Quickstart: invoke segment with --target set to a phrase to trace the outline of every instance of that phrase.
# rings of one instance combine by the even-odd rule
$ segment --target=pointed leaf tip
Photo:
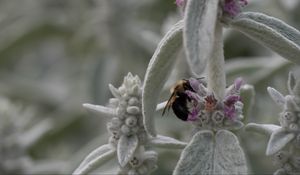
[[[119,98],[122,96],[118,89],[116,88],[111,84],[109,84],[109,88],[111,92],[114,97]]]
[[[267,90],[269,94],[275,103],[281,107],[285,107],[284,106],[286,102],[285,97],[279,92],[275,89],[271,87],[268,87]]]
[[[267,146],[266,155],[269,156],[274,154],[286,146],[295,136],[295,134],[293,133],[287,132],[287,131],[283,129],[279,129],[275,131],[274,131],[271,136]]]
[[[176,149],[180,149],[184,148],[187,144],[186,142],[183,142],[170,137],[159,135],[156,136],[158,137],[154,137],[150,140],[150,144],[157,147],[168,148],[173,149],[171,148]]]
[[[281,126],[270,124],[260,124],[254,123],[250,123],[248,124],[247,124],[245,128],[247,130],[245,131],[256,132],[261,133],[266,135],[269,136],[276,130],[277,130],[282,127],[279,127]]]
[[[114,109],[99,105],[95,105],[86,103],[82,105],[84,106],[83,107],[90,110],[98,112],[101,116],[108,117],[110,117],[111,118],[116,116],[117,115],[115,110]]]

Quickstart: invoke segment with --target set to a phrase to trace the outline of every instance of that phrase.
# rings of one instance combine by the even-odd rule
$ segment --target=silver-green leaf
[[[280,126],[271,124],[262,124],[251,123],[247,124],[245,128],[247,130],[245,131],[255,132],[267,135],[268,136],[270,136],[274,131],[280,129],[278,128],[282,128]]]
[[[190,175],[195,174],[215,175],[216,174],[222,175],[227,174],[247,174],[247,165],[243,150],[240,146],[237,138],[234,134],[226,130],[220,130],[215,135],[210,131],[200,131],[194,135],[191,141],[188,145],[183,151],[174,172],[175,175],[188,174]]]
[[[267,149],[266,151],[266,155],[269,156],[274,154],[286,146],[295,136],[295,134],[287,131],[284,129],[281,128],[273,132],[268,143]]]
[[[117,153],[119,164],[122,166],[120,167],[125,167],[125,166],[132,158],[138,146],[138,137],[135,135],[130,136],[122,135],[119,140],[117,148]]]
[[[241,13],[233,19],[228,22],[229,26],[241,32],[260,43],[269,48],[283,57],[297,64],[300,64],[300,58],[299,60],[300,50],[300,32],[296,29],[292,27],[280,20],[273,17],[268,16],[264,14],[251,12]]]
[[[77,169],[73,172],[73,175],[82,175],[87,174],[92,171],[96,169],[100,166],[105,163],[109,160],[112,159],[116,152],[116,150],[109,147],[109,145],[103,145],[95,150],[87,156]]]
[[[267,89],[269,94],[273,100],[276,104],[283,108],[286,102],[286,100],[284,96],[279,92],[275,89],[271,87],[268,87]]]
[[[180,21],[174,25],[167,34],[163,37],[149,63],[146,73],[144,82],[143,97],[142,103],[143,109],[144,124],[146,131],[152,136],[156,136],[156,131],[154,125],[154,120],[153,116],[156,109],[156,106],[160,95],[159,90],[161,90],[164,84],[174,65],[176,57],[177,51],[181,49],[182,45],[182,39],[183,21]]]
[[[155,147],[159,147],[171,149],[182,149],[186,147],[188,143],[180,141],[170,137],[159,135],[157,135],[157,136],[150,139],[150,143],[148,144],[155,146]]]
[[[225,130],[221,130],[216,133],[215,139],[216,139],[215,145],[216,143],[214,154],[214,170],[212,174],[225,174],[238,175],[242,175],[247,174],[248,170],[245,156],[243,151],[236,136],[232,133],[229,131]]]
[[[192,139],[188,145],[183,151],[181,154],[180,160],[178,162],[173,174],[176,175],[180,175],[187,174],[191,175],[202,174],[211,174],[213,167],[213,163],[214,135],[212,131],[200,131],[194,135]]]
[[[217,19],[219,0],[188,0],[186,6],[185,15],[184,36],[184,44],[188,62],[193,72],[197,75],[201,74],[204,69],[206,65],[206,61],[210,56],[212,52],[214,40],[215,31],[215,27]]]

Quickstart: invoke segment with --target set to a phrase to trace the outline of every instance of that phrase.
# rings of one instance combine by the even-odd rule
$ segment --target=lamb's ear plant
[[[84,104],[86,108],[97,111],[103,116],[111,117],[111,121],[107,125],[111,136],[108,144],[99,147],[84,159],[80,166],[75,170],[74,174],[85,174],[95,169],[116,156],[118,165],[118,174],[149,174],[158,166],[156,162],[159,155],[153,150],[153,146],[159,146],[171,148],[184,148],[173,173],[178,174],[247,174],[249,171],[245,155],[237,137],[234,133],[243,127],[244,110],[246,117],[253,102],[254,90],[253,86],[245,84],[241,78],[237,78],[232,85],[226,87],[225,64],[223,49],[223,27],[228,27],[239,31],[262,44],[287,59],[299,65],[300,61],[297,57],[300,53],[300,32],[278,19],[259,13],[251,12],[243,13],[242,8],[248,4],[247,0],[176,0],[177,5],[183,10],[183,19],[174,25],[162,39],[154,53],[147,68],[143,85],[138,77],[129,73],[124,79],[123,84],[118,88],[109,85],[111,92],[115,98],[110,99],[109,106],[105,107],[96,105]],[[177,117],[191,124],[194,129],[191,139],[188,144],[169,137],[158,135],[155,127],[154,116],[156,110],[163,106],[158,104],[161,90],[174,66],[176,54],[183,46],[189,66],[195,77],[184,80],[190,86],[179,93],[184,96],[185,103],[179,107],[185,111],[181,114],[177,113]],[[267,155],[273,155],[300,136],[298,136],[299,127],[296,119],[299,111],[299,97],[300,83],[296,81],[294,77],[290,74],[289,83],[289,90],[292,95],[285,97],[272,88],[268,88],[272,97],[285,111],[282,115],[281,123],[283,128],[273,125],[248,124],[248,128],[252,128],[272,135],[267,149]],[[292,163],[283,165],[284,170],[280,169],[277,173],[294,171],[294,167],[299,167],[299,157],[293,157],[286,159]],[[282,153],[278,157],[292,156],[290,153]],[[167,107],[171,107],[173,101],[169,101]]]
[[[88,155],[74,172],[73,174],[86,174],[98,168],[109,160],[116,158],[119,167],[115,167],[118,174],[149,174],[157,168],[157,152],[151,147],[156,147],[180,149],[185,147],[186,143],[166,136],[158,135],[154,137],[150,136],[144,128],[141,105],[142,105],[141,99],[143,90],[141,81],[138,76],[133,76],[130,72],[124,79],[123,84],[118,88],[116,88],[110,84],[109,88],[114,98],[110,98],[108,107],[98,105],[86,104],[83,105],[85,108],[96,111],[102,116],[112,119],[107,124],[107,128],[111,136],[108,140],[108,143],[97,148]]]
[[[295,174],[299,173],[300,169],[300,157],[299,153],[300,137],[300,98],[300,80],[296,80],[296,79],[292,73],[290,72],[287,85],[288,87],[289,95],[285,96],[272,87],[268,87],[269,94],[273,100],[283,111],[279,114],[279,121],[280,125],[266,124],[261,124],[251,123],[247,125],[246,129],[250,131],[258,132],[266,135],[270,137],[266,150],[266,156],[273,156],[276,164],[280,167],[274,174],[278,175],[281,174]]]

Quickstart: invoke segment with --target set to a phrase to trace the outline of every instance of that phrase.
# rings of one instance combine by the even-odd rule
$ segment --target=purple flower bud
[[[186,90],[185,92],[186,96],[187,94],[189,98],[195,101],[199,102],[200,100],[200,99],[199,95],[189,90]]]
[[[225,104],[224,108],[224,112],[225,116],[229,118],[230,119],[234,119],[234,118],[236,115],[235,107],[233,106],[226,106]]]
[[[236,16],[237,14],[241,12],[241,8],[247,5],[248,3],[248,1],[246,0],[225,0],[224,6],[223,7],[223,11],[227,14],[232,17]]]
[[[200,83],[197,79],[193,78],[190,78],[188,81],[190,85],[195,92],[198,92]]]
[[[191,112],[189,113],[187,121],[196,121],[199,114],[199,110],[197,108],[193,108]]]
[[[235,103],[239,101],[240,101],[240,96],[236,95],[229,95],[231,96],[227,96],[224,101],[224,111],[225,117],[226,115],[229,119],[233,119],[236,116]]]
[[[234,104],[238,101],[240,101],[240,96],[236,95],[229,95],[231,96],[227,96],[224,101],[224,104],[227,106],[234,106]]]
[[[182,7],[185,6],[186,0],[176,0],[176,4],[178,7]]]
[[[237,78],[234,82],[234,86],[236,91],[239,91],[241,87],[244,83],[243,79],[241,77]]]

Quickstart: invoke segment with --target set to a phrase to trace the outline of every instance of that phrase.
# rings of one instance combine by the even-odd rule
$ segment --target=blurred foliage
[[[1,163],[5,160],[20,158],[20,162],[8,162],[8,166],[0,166],[0,173],[41,174],[39,173],[70,174],[82,159],[97,146],[106,142],[106,120],[84,110],[80,105],[86,102],[105,105],[110,96],[107,84],[120,85],[124,75],[129,71],[143,77],[148,63],[159,40],[171,25],[181,18],[181,14],[177,9],[174,0],[28,0],[0,0],[0,94],[5,98],[7,109],[0,105],[1,114],[10,111],[15,113],[9,115],[10,123],[23,125],[20,131],[15,129],[8,134],[1,130],[0,136],[1,144]],[[225,51],[228,80],[229,85],[237,77],[243,77],[247,83],[255,85],[256,95],[254,107],[250,115],[246,117],[245,122],[268,123],[277,123],[278,110],[267,94],[266,87],[271,86],[282,92],[287,92],[285,84],[288,72],[292,71],[300,77],[299,69],[255,42],[235,31],[225,30]],[[300,3],[296,0],[267,0],[263,1],[255,0],[250,0],[250,4],[244,11],[260,11],[284,20],[289,24],[300,30]],[[264,136],[239,131],[239,135],[249,159],[249,163],[254,174],[271,173],[276,169],[268,157],[264,156],[266,142]],[[182,140],[189,140],[190,129],[189,125],[178,120],[170,112],[168,116],[162,118],[158,112],[156,118],[157,127],[160,133]],[[177,80],[191,76],[182,53],[178,57],[176,67],[166,85],[162,95],[162,102],[168,98],[170,85]],[[154,174],[169,174],[179,158],[180,151],[166,152],[160,149],[159,168]],[[7,138],[22,148],[5,149],[4,142],[8,143]],[[34,108],[34,112],[27,113],[19,109],[16,104],[20,104],[25,109]],[[0,125],[7,120],[0,116]]]

